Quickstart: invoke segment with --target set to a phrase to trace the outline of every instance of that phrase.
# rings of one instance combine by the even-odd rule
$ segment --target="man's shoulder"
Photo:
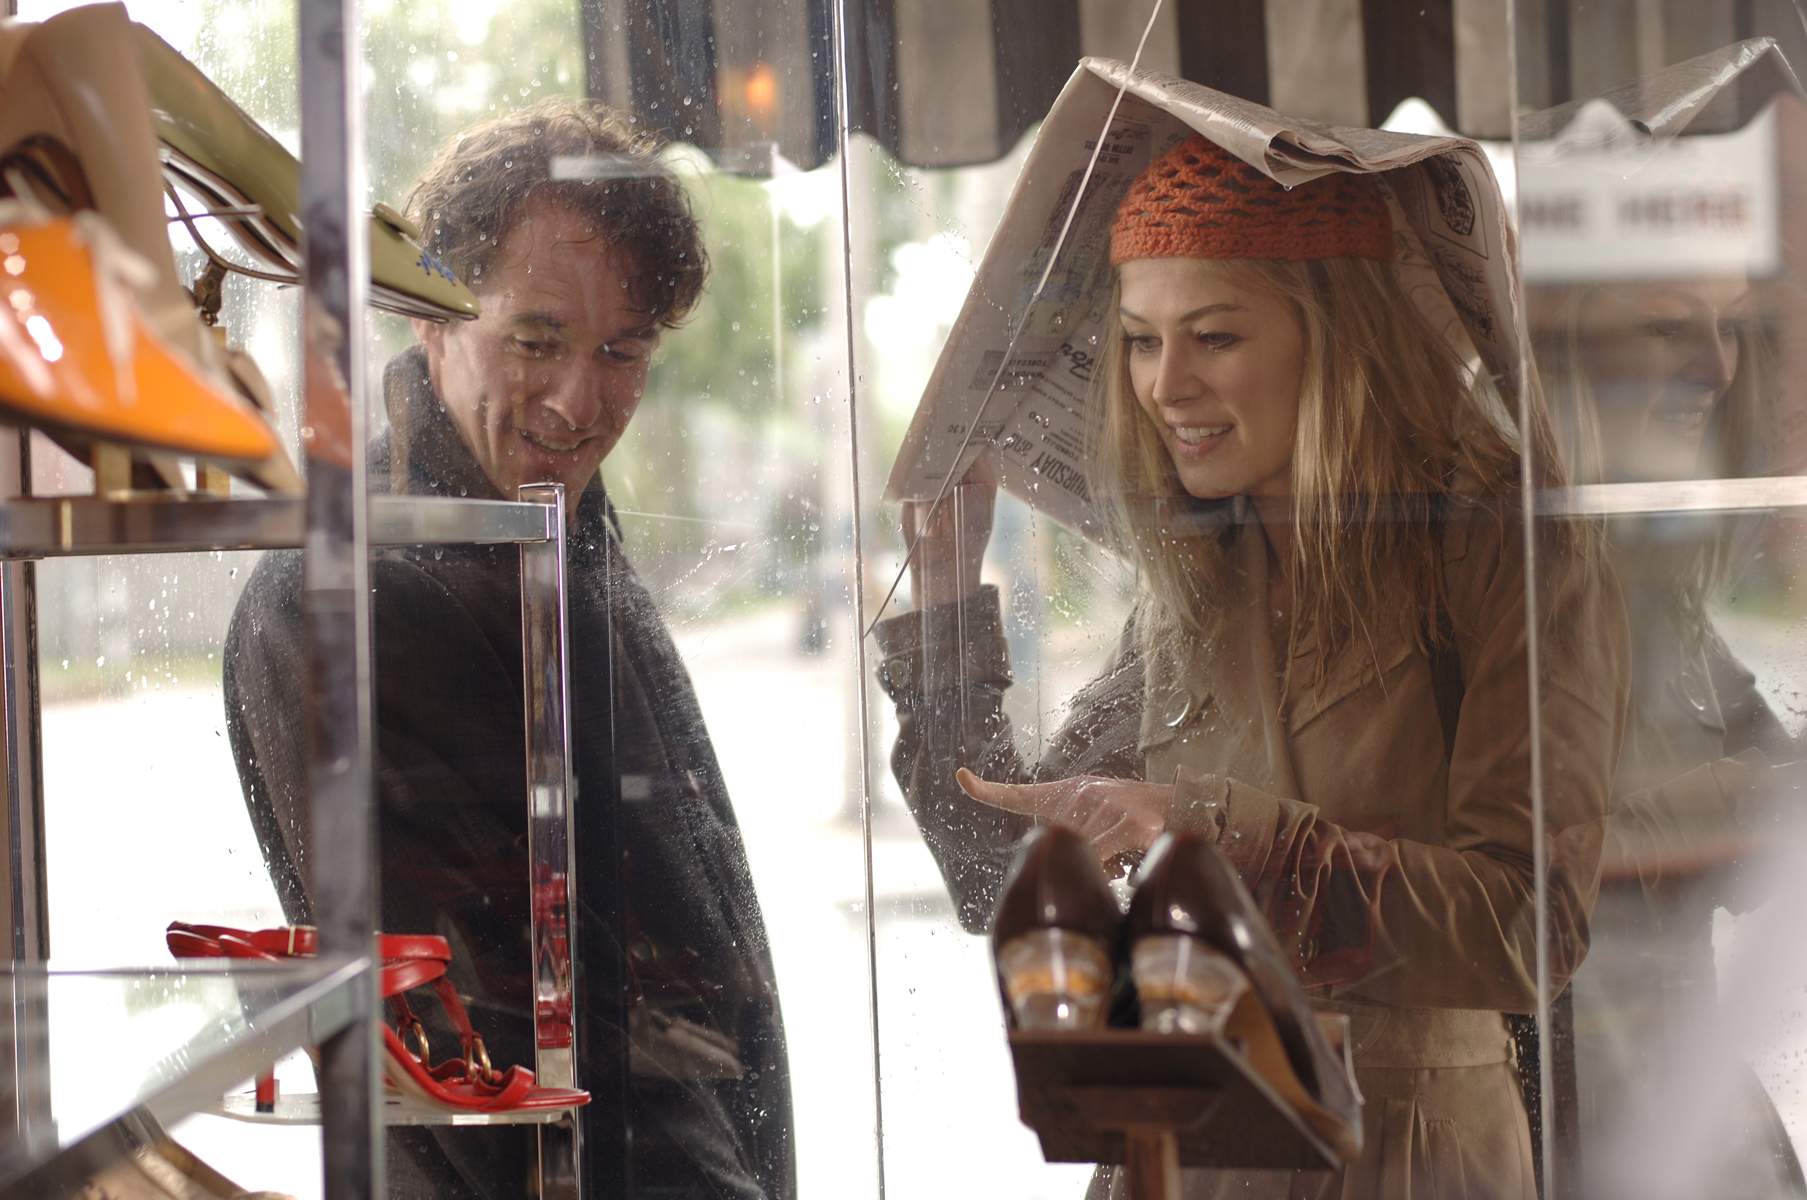
[[[231,645],[266,633],[272,625],[282,625],[299,621],[301,592],[303,587],[303,556],[300,550],[277,550],[267,552],[258,560],[236,602],[228,638],[229,654]]]
[[[370,556],[368,577],[373,615],[395,613],[416,622],[431,622],[436,613],[453,620],[482,605],[489,590],[513,582],[487,578],[490,573],[473,564],[464,564],[453,554],[436,563],[414,550],[382,550]],[[234,641],[281,631],[300,622],[305,584],[303,553],[299,550],[268,551],[255,566],[236,604],[229,640]]]

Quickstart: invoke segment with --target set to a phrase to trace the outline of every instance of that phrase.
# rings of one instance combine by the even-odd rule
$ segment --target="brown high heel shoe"
[[[1233,869],[1205,839],[1191,833],[1167,833],[1155,843],[1139,871],[1124,926],[1147,1027],[1174,1032],[1220,1033],[1237,1046],[1249,1066],[1292,1106],[1309,1126],[1348,1160],[1360,1153],[1359,1101],[1353,1083],[1313,1011],[1302,986],[1267,923]]]
[[[1062,826],[1045,826],[1027,834],[995,908],[991,935],[999,979],[1016,1028],[1026,1030],[1101,1028],[1105,1024],[1113,982],[1119,910],[1089,843],[1075,832]]]

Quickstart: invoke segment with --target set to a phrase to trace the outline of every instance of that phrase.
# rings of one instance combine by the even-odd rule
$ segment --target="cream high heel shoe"
[[[132,44],[132,25],[121,5],[76,8],[39,24],[12,23],[0,28],[0,58],[7,68],[0,84],[0,185],[56,210],[91,210],[103,216],[121,242],[135,251],[146,272],[136,293],[139,315],[154,337],[177,351],[219,394],[237,391],[252,402],[268,396],[268,388],[247,359],[226,367],[222,348],[200,322],[174,268],[162,202],[162,174],[146,90]],[[234,469],[269,491],[299,492],[301,479],[272,435],[272,453],[262,461]],[[167,485],[180,486],[180,469],[152,454],[149,464]]]
[[[140,146],[148,128],[153,155],[173,181],[201,196],[211,208],[249,210],[247,215],[220,218],[236,240],[278,282],[299,283],[300,265],[299,166],[295,158],[192,64],[149,29],[132,22],[121,4],[103,3],[72,9],[45,20],[22,44],[26,84],[57,97],[58,117],[67,118],[74,98],[119,128],[111,147]],[[419,230],[388,205],[378,204],[372,213],[369,237],[373,306],[428,320],[472,319],[478,314],[476,300],[448,268],[419,245]],[[46,121],[40,104],[1,124],[0,128],[48,132],[53,139],[70,123],[77,138],[96,133],[77,122]],[[142,149],[115,160],[133,188],[143,188],[157,177],[144,174]],[[96,187],[95,208],[109,212],[107,187]],[[91,175],[100,169],[78,150]],[[4,65],[7,41],[0,37],[0,66]],[[130,241],[143,232],[121,229]]]

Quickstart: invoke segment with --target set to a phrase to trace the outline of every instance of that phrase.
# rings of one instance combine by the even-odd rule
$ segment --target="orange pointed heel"
[[[150,269],[114,238],[105,223],[89,212],[72,217],[34,218],[15,202],[0,205],[0,413],[18,422],[61,433],[180,453],[235,466],[258,464],[280,450],[273,432],[249,407],[216,389],[186,356],[151,331],[135,298]]]

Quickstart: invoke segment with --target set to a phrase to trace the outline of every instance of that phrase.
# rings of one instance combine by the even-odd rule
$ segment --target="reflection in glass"
[[[1800,317],[1775,235],[1795,189],[1776,190],[1776,169],[1798,139],[1800,101],[1785,93],[1766,105],[1761,73],[1780,64],[1772,48],[1752,42],[1712,54],[1718,77],[1685,67],[1659,71],[1604,98],[1525,118],[1540,137],[1522,145],[1519,175],[1527,197],[1528,310],[1540,373],[1576,482],[1607,486],[1576,495],[1607,497],[1613,485],[1645,485],[1607,526],[1606,551],[1623,588],[1632,646],[1631,705],[1601,847],[1601,883],[1586,962],[1573,981],[1573,1031],[1553,1047],[1575,1090],[1556,1097],[1557,1150],[1589,1195],[1807,1196],[1798,1155],[1774,1102],[1750,1064],[1775,1031],[1761,1011],[1788,998],[1799,970],[1778,958],[1752,973],[1727,957],[1722,912],[1753,916],[1736,927],[1759,946],[1787,897],[1801,848],[1797,722],[1777,714],[1778,683],[1792,673],[1779,617],[1794,607],[1787,594],[1797,565],[1782,524],[1764,513],[1726,509],[1708,489],[1690,512],[1671,483],[1779,476],[1788,473],[1791,393],[1777,367]],[[1579,240],[1594,248],[1579,257],[1560,248]],[[1573,207],[1560,221],[1551,205],[1564,196]],[[1741,119],[1726,121],[1734,97],[1746,106]]]

